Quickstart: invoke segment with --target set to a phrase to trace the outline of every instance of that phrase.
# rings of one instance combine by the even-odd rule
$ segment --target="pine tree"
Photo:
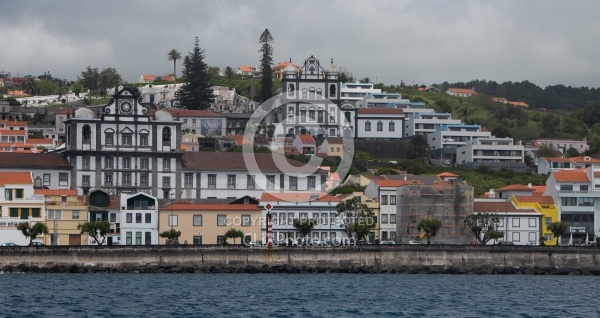
[[[198,36],[195,39],[193,52],[184,58],[182,74],[186,81],[179,91],[178,96],[180,107],[193,110],[199,110],[208,109],[211,105],[213,98],[212,90],[210,88],[210,77],[208,74],[208,67],[204,60],[204,50],[200,49]]]
[[[261,45],[261,49],[258,51],[262,53],[261,62],[261,72],[262,74],[260,92],[259,97],[261,102],[264,102],[273,96],[273,81],[272,77],[273,53],[273,48],[271,44],[274,41],[268,29],[264,29],[266,30],[261,34],[259,41]]]

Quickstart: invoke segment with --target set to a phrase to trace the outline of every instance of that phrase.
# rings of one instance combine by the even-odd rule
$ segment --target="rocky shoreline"
[[[343,268],[335,268],[280,265],[271,266],[267,265],[257,266],[252,265],[238,266],[221,266],[217,265],[205,266],[194,266],[126,265],[119,267],[107,267],[90,264],[82,265],[57,265],[46,267],[31,266],[22,264],[17,266],[7,265],[1,268],[0,273],[132,273],[136,274],[143,273],[151,274],[164,273],[243,273],[247,274],[264,273],[276,274],[283,273],[294,274],[327,273],[372,274],[444,274],[499,275],[583,275],[600,276],[600,267],[594,268],[570,268],[548,267],[500,267],[484,266],[466,269],[454,267],[432,266],[402,266],[395,268],[380,268],[369,266],[354,266]]]

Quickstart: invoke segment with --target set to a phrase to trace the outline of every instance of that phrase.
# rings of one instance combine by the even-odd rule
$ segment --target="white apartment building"
[[[459,119],[452,119],[452,114],[448,113],[422,112],[418,112],[410,113],[405,110],[406,117],[405,122],[404,136],[408,137],[416,135],[423,135],[433,133],[442,125],[457,125],[463,122]]]
[[[373,83],[342,83],[340,90],[340,98],[342,105],[348,103],[349,103],[353,106],[355,106],[357,102],[362,101],[366,94],[377,94],[381,93],[381,89],[375,89]]]
[[[475,139],[463,146],[457,147],[456,152],[456,162],[459,164],[475,162],[490,163],[498,162],[503,163],[523,163],[524,159],[524,147],[521,145],[513,145],[513,138],[504,138],[490,137],[488,138],[481,138]]]
[[[260,198],[264,191],[311,192],[326,191],[327,171],[304,165],[303,163],[285,158],[282,154],[264,154],[260,153],[254,154],[255,162],[250,164],[245,161],[243,152],[189,152],[184,154],[181,180],[182,198],[189,199],[199,199],[216,198],[220,199],[233,198],[239,198],[247,195],[254,198]]]
[[[397,192],[398,188],[413,181],[399,180],[386,180],[374,179],[367,186],[364,192],[365,196],[373,199],[377,202],[379,202],[379,217],[378,219],[379,235],[380,240],[396,240],[397,238],[396,232],[397,226]]]
[[[481,131],[481,125],[465,125],[467,124],[449,125],[444,124],[437,127],[435,132],[427,134],[427,140],[431,150],[433,151],[445,148],[455,148],[466,145],[467,143],[471,143],[475,140],[481,138],[488,138],[492,137],[491,133],[486,131]]]
[[[144,193],[138,193],[134,194],[121,194],[120,219],[120,224],[121,236],[119,242],[120,245],[156,245],[159,243],[158,222],[158,202],[157,198]],[[177,219],[169,219],[169,226]]]
[[[226,135],[227,120],[224,114],[208,110],[188,110],[186,109],[176,110],[170,109],[172,110],[167,110],[175,120],[182,122],[181,129],[197,134],[199,134],[205,137],[222,137]],[[151,115],[152,115],[156,112],[150,111]]]
[[[399,103],[410,104],[410,100],[406,99],[402,99],[400,93],[387,93],[383,92],[381,93],[370,93],[366,94],[362,99],[356,102],[356,108],[386,108],[391,103]]]
[[[544,194],[552,197],[559,211],[559,220],[569,223],[569,229],[566,235],[562,237],[562,242],[565,243],[572,238],[574,244],[580,243],[584,243],[586,239],[594,240],[594,235],[600,237],[600,206],[600,167],[592,166],[592,167],[580,169],[572,169],[553,171],[546,182],[546,191]]]
[[[356,108],[354,113],[355,117],[354,122],[354,138],[403,138],[404,116],[405,118],[403,109],[389,108]]]

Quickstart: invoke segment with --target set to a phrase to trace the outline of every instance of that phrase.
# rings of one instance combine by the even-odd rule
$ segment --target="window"
[[[122,133],[122,145],[125,146],[131,146],[132,144],[132,133]]]
[[[575,197],[562,197],[561,200],[562,206],[577,206],[577,198]]]
[[[371,124],[368,120],[366,123],[365,121],[365,131],[371,131]]]
[[[380,121],[378,121],[377,124],[377,131],[383,131],[383,123]]]
[[[208,177],[208,188],[212,188],[212,189],[216,188],[216,175],[214,174],[209,174]]]
[[[552,234],[546,234],[544,235],[545,241],[553,241]]]
[[[323,118],[323,110],[318,110],[317,115],[317,119],[318,123],[323,123],[324,119]]]
[[[145,213],[145,223],[151,223],[152,219],[152,214],[150,213]]]
[[[73,220],[77,220],[80,219],[80,211],[78,210],[73,210],[72,213],[72,218]]]
[[[140,168],[143,170],[149,170],[149,159],[145,158],[141,158],[143,159],[140,159]]]
[[[136,223],[142,223],[142,213],[136,213]]]
[[[520,240],[520,233],[518,232],[512,232],[512,241],[515,242],[519,242]]]
[[[82,158],[82,168],[85,169],[90,169],[90,157],[88,157],[86,156]]]
[[[110,213],[110,221],[111,223],[115,223],[116,221],[116,213]]]
[[[184,181],[185,187],[191,187],[193,184],[193,174],[191,173],[185,173],[184,177]]]
[[[512,227],[519,228],[520,226],[520,219],[518,218],[513,218],[512,221]]]
[[[562,184],[564,185],[560,185],[560,190],[563,191],[572,191],[573,189],[573,185],[566,185]]]
[[[171,169],[170,170],[171,166],[170,168],[171,163],[170,159],[166,158],[164,158],[163,161],[163,170],[164,170],[170,171]]]
[[[163,179],[163,187],[170,187],[170,176],[164,176]]]
[[[308,213],[301,213],[303,212],[299,213],[299,218],[300,220],[304,220],[308,219]]]
[[[247,175],[247,189],[255,189],[255,181],[254,176],[250,175]]]
[[[529,218],[528,221],[529,224],[528,224],[530,228],[532,228],[536,227],[536,218]]]
[[[148,182],[149,178],[148,174],[141,174],[140,177],[140,186],[148,186]]]
[[[579,186],[580,190],[580,191],[585,192],[587,192],[589,190],[589,186],[587,185],[581,185]]]
[[[123,173],[122,177],[122,181],[124,185],[129,185],[131,182],[131,174],[129,173]]]
[[[390,224],[396,224],[396,214],[390,214]]]
[[[382,214],[381,217],[381,223],[384,224],[388,224],[388,214]]]
[[[594,198],[588,197],[581,197],[578,199],[579,201],[578,205],[581,206],[594,206]]]
[[[162,138],[163,144],[167,143],[170,144],[171,140],[171,129],[168,127],[164,127],[162,131]]]
[[[297,190],[297,177],[294,177],[290,176],[289,179],[290,186],[290,190]]]
[[[131,159],[129,158],[123,158],[122,161],[123,169],[131,169]]]
[[[329,95],[330,99],[331,97],[335,97],[336,93],[336,88],[335,84],[330,84],[329,91]]]
[[[307,189],[310,190],[315,190],[315,185],[316,181],[315,176],[308,176],[307,179]]]
[[[90,176],[88,175],[83,175],[82,178],[82,185],[85,186],[89,186],[90,184]]]
[[[61,220],[62,218],[62,211],[60,210],[48,210],[48,219],[51,220]],[[18,216],[18,209],[16,208],[11,208],[10,211],[11,215],[9,216],[13,217],[17,217]],[[17,215],[13,215],[13,209],[15,209],[17,214]]]
[[[389,197],[390,201],[390,205],[396,205],[396,195],[390,195]]]
[[[246,227],[250,226],[251,222],[251,216],[249,215],[242,215],[241,220],[241,225]]]
[[[50,186],[51,182],[51,175],[49,174],[43,174],[43,185],[46,186]]]
[[[382,195],[381,198],[381,205],[387,205],[388,203],[388,196],[386,195]]]
[[[227,180],[228,189],[235,189],[236,187],[236,175],[228,175],[227,178],[228,182]]]
[[[303,107],[300,111],[301,120],[306,120],[306,109],[304,108]]]
[[[139,138],[140,143],[139,141],[140,146],[148,146],[148,134],[144,133],[139,135],[140,139]]]
[[[551,224],[552,224],[552,218],[550,217],[545,217],[545,225],[547,226]]]
[[[132,213],[126,213],[126,223],[132,223]]]
[[[66,172],[59,172],[59,185],[63,186],[67,186],[68,184],[68,173]]]
[[[224,214],[221,214],[217,215],[217,226],[226,226],[226,215]]]
[[[151,232],[145,232],[145,238],[144,245],[151,245],[152,243],[152,237]]]
[[[226,243],[226,237],[221,235],[218,235],[217,238],[217,243],[218,245],[222,245]]]
[[[395,131],[395,123],[392,121],[390,121],[389,124],[389,131]]]
[[[105,145],[113,145],[114,143],[114,133],[112,132],[106,132],[105,135]]]
[[[309,119],[312,121],[316,120],[315,119],[315,111],[314,109],[310,109],[309,112]]]
[[[132,232],[126,232],[126,245],[132,245]]]
[[[331,213],[330,216],[330,224],[332,225],[336,225],[336,220],[337,214],[335,213]]]
[[[197,214],[193,215],[193,226],[202,226],[202,215],[200,214]]]
[[[196,125],[196,119],[192,119],[192,125]]]
[[[113,177],[112,173],[107,173],[106,175],[105,173],[104,184],[107,185],[112,185],[113,183]]]
[[[273,175],[267,175],[267,189],[274,189],[275,180],[275,176]]]
[[[170,214],[169,217],[168,226],[174,227],[178,226],[178,215],[176,214]]]
[[[309,99],[315,99],[315,88],[311,87],[310,89],[309,87]]]
[[[88,125],[84,125],[82,131],[82,140],[84,144],[91,144],[91,127]]]
[[[136,232],[136,245],[141,245],[142,243],[142,232]]]
[[[113,169],[113,158],[111,157],[106,157],[105,160],[105,169]]]
[[[193,236],[193,245],[202,245],[202,236]]]

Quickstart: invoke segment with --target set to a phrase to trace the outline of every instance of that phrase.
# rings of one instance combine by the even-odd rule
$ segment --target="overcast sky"
[[[185,56],[193,49],[194,38],[198,36],[208,65],[221,67],[259,64],[259,36],[267,27],[274,38],[274,63],[290,59],[298,65],[312,54],[327,66],[333,57],[335,66],[347,68],[357,78],[369,77],[373,82],[423,84],[484,79],[499,82],[528,80],[542,87],[558,84],[577,86],[600,87],[600,1],[524,0],[480,1],[271,1],[152,1],[76,0],[22,1],[0,1],[0,72],[11,72],[13,76],[40,75],[49,70],[54,77],[75,80],[87,66],[102,68],[115,67],[126,82],[137,82],[141,73],[159,75],[172,73],[173,63],[167,60],[167,52],[175,48]],[[177,63],[177,73],[181,74],[181,63]]]

